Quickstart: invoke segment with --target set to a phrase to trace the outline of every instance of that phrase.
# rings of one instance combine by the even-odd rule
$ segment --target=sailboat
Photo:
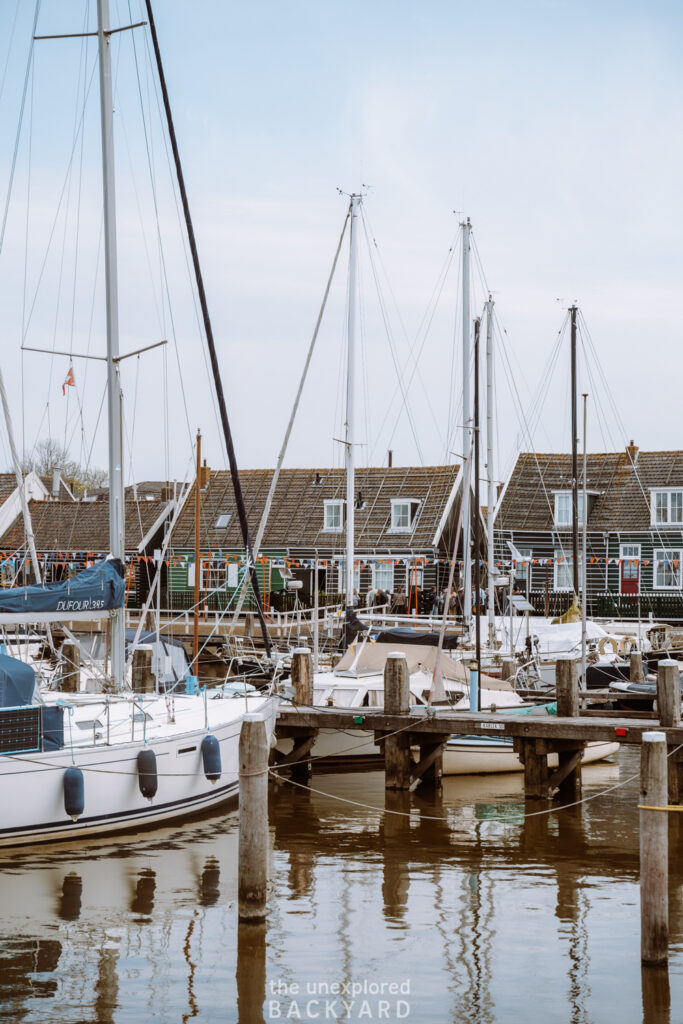
[[[97,0],[102,139],[107,332],[107,376],[109,459],[109,521],[111,557],[86,569],[78,578],[56,586],[39,583],[12,591],[8,606],[0,610],[0,621],[34,623],[108,620],[112,671],[100,693],[38,692],[32,666],[0,653],[0,845],[6,846],[75,838],[165,822],[212,806],[238,795],[238,738],[245,715],[262,715],[269,738],[273,733],[277,701],[268,694],[199,693],[171,691],[137,695],[126,689],[123,561],[125,552],[123,511],[124,503],[118,328],[111,59],[109,22],[108,0]],[[226,430],[230,460],[234,462],[231,438]]]

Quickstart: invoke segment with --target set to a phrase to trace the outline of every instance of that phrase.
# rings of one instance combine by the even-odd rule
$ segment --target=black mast
[[[176,137],[150,0],[145,1],[169,133],[183,208],[208,347],[235,497],[241,531],[246,553],[248,569],[267,655],[270,655],[271,647],[263,611],[253,551],[249,531],[233,441],[229,422],[201,270]]]
[[[474,583],[476,606],[475,629],[475,654],[479,684],[478,685],[478,711],[481,705],[481,670],[480,601],[481,585],[480,572],[481,568],[480,547],[480,497],[479,434],[480,430],[479,413],[479,352],[480,318],[474,320],[474,499],[473,529],[474,549]]]
[[[578,465],[577,448],[578,444],[577,427],[577,369],[576,322],[577,308],[574,304],[569,310],[571,317],[571,419],[572,441],[572,548],[573,570],[573,583],[574,597],[578,600],[579,590],[578,530]]]

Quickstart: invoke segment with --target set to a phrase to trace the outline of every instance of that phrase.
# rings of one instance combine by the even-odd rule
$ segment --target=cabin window
[[[554,554],[554,591],[573,591],[573,564],[570,552],[560,549],[555,549]],[[582,564],[581,555],[579,555],[579,580],[581,577],[581,566]]]
[[[344,510],[345,502],[342,500],[326,500],[324,503],[324,530],[330,532],[342,532],[344,525]]]
[[[681,587],[682,583],[681,563],[683,552],[679,549],[660,549],[654,551],[654,588],[659,589],[677,589]]]
[[[572,524],[572,491],[555,492],[555,526],[558,528],[571,528]],[[583,493],[579,490],[578,497],[578,504],[577,508],[578,516],[578,523],[583,524]]]
[[[413,499],[392,499],[391,504],[391,532],[411,532],[414,527],[416,518],[420,505],[419,500]]]
[[[661,490],[652,492],[651,503],[651,525],[683,525],[683,490]]]

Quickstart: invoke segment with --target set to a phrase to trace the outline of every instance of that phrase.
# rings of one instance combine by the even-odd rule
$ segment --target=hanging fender
[[[137,758],[138,776],[138,781],[141,794],[146,798],[151,801],[156,794],[158,789],[158,776],[156,755],[154,751],[146,747],[138,752]]]
[[[64,805],[66,813],[75,821],[82,815],[84,808],[84,778],[82,770],[75,766],[71,766],[65,770],[63,782],[64,796]]]
[[[219,743],[215,735],[211,734],[207,734],[202,741],[201,748],[203,763],[204,773],[206,777],[211,783],[215,783],[221,777],[221,756]]]
[[[611,647],[610,653],[617,655],[619,652],[619,640],[613,636],[605,636],[600,639],[597,646],[600,654],[605,654],[605,650],[608,645]]]

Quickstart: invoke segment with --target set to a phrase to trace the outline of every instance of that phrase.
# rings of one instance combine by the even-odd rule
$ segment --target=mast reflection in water
[[[237,927],[237,816],[235,811],[143,835],[1,854],[0,1018],[26,1022],[212,1021],[266,1024],[296,1007],[303,1020],[318,1020],[335,992],[358,993],[348,1019],[378,1019],[382,987],[394,1018],[439,1024],[450,1021],[493,1024],[536,1021],[672,1023],[671,1006],[683,1004],[683,912],[677,815],[671,821],[671,955],[669,972],[639,970],[638,779],[578,807],[526,818],[519,777],[449,778],[440,792],[386,793],[381,772],[313,776],[314,788],[369,806],[364,808],[282,783],[271,790],[271,876],[267,925]],[[584,768],[584,796],[590,796],[638,772],[638,751],[625,749],[618,764]],[[346,1012],[337,998],[338,1018]]]

